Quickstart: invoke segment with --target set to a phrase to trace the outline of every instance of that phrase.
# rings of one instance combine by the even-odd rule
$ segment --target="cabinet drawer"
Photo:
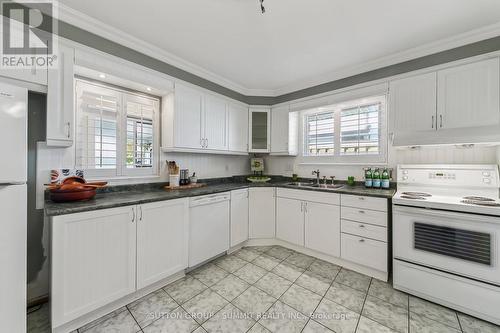
[[[322,203],[334,205],[340,205],[340,195],[336,193],[328,193],[320,192],[305,190],[300,190],[281,188],[277,188],[277,197],[281,197],[286,198],[312,202]]]
[[[379,270],[380,271],[387,272],[387,243],[342,233],[341,238],[341,257],[346,260]]]
[[[387,228],[368,224],[350,221],[346,220],[341,220],[341,232],[364,237],[365,237],[385,242],[387,242]]]
[[[362,196],[350,195],[346,195],[342,194],[341,201],[342,206],[345,206],[373,210],[382,211],[386,212],[388,203],[387,199],[383,198],[372,197]]]
[[[387,213],[385,212],[363,209],[365,208],[358,208],[341,206],[341,218],[344,219],[365,223],[387,227]]]

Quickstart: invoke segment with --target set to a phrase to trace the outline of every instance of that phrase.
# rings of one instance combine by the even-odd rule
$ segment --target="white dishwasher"
[[[230,192],[223,193],[190,198],[190,215],[189,252],[189,267],[193,267],[228,250],[229,249],[230,217]]]

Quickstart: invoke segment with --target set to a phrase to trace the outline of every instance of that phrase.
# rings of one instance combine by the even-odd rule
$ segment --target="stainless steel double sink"
[[[289,183],[286,185],[300,187],[312,188],[316,188],[328,190],[334,190],[342,188],[346,185],[342,184],[318,184],[302,182],[291,182],[293,183]]]

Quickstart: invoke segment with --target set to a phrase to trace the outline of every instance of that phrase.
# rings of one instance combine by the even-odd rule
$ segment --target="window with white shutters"
[[[380,133],[379,130],[381,103],[355,106],[340,111],[340,143],[341,141],[340,152],[341,155],[356,155],[379,154]]]
[[[333,155],[335,142],[334,133],[334,112],[321,112],[305,116],[306,132],[304,149],[304,154],[308,156]]]
[[[143,96],[113,87],[78,79],[76,83],[77,132],[76,143],[76,166],[85,170],[87,177],[114,177],[152,175],[157,174],[158,138],[158,118],[159,100],[148,96]]]
[[[318,108],[303,111],[303,157],[309,159],[316,157],[317,162],[326,163],[382,163],[386,161],[385,104],[386,96],[382,95],[347,101]],[[305,164],[310,160],[304,160]]]

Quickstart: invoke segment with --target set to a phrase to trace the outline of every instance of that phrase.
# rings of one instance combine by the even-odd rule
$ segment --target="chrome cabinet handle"
[[[66,123],[67,129],[67,138],[70,138],[71,130],[71,128],[70,130],[71,126],[70,122],[68,122]]]
[[[360,239],[359,242],[363,242],[362,243],[366,241],[364,239]]]
[[[304,203],[302,201],[301,203],[301,212],[303,212],[303,207]]]
[[[360,215],[361,214],[365,214],[365,211],[361,210],[359,210]]]
[[[307,202],[304,202],[304,210],[307,214]]]
[[[363,197],[358,197],[359,200],[365,200],[365,198]]]
[[[135,213],[135,208],[132,208],[132,214],[133,212],[132,219],[132,223],[136,222],[135,221],[136,214]]]
[[[444,127],[443,126],[443,117],[444,116],[440,115],[440,128]]]
[[[206,140],[205,148],[208,148],[208,138],[204,139]]]
[[[358,226],[361,228],[365,228],[365,225],[362,224]]]
[[[431,128],[434,129],[434,125],[435,121],[433,120],[435,120],[435,116],[433,115],[432,114],[432,119]]]
[[[142,221],[143,217],[143,215],[142,206],[139,207],[140,211],[140,219],[138,220]]]

